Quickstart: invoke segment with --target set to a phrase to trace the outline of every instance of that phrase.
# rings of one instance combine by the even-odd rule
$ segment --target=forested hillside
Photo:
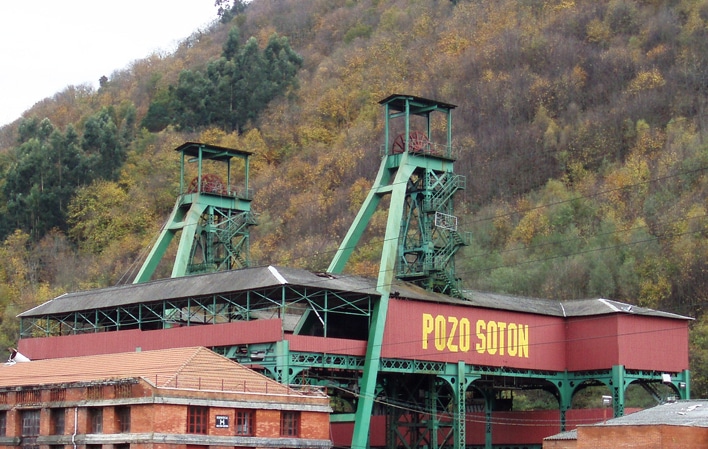
[[[708,316],[703,314],[708,298],[708,202],[708,114],[708,0],[499,0],[487,3],[477,0],[254,0],[246,5],[239,2],[209,30],[189,36],[172,55],[154,55],[104,77],[98,89],[74,85],[35,105],[22,119],[0,130],[0,241],[0,342],[12,346],[17,338],[16,314],[63,292],[129,282],[173,205],[179,180],[178,158],[173,150],[187,139],[255,152],[252,180],[259,225],[252,234],[252,257],[257,264],[277,264],[324,270],[376,175],[383,135],[383,112],[377,102],[393,93],[412,94],[454,104],[453,137],[459,156],[454,170],[467,177],[467,187],[456,206],[461,227],[472,232],[472,243],[457,260],[457,271],[465,288],[557,299],[604,297],[692,316],[692,383],[694,396],[708,396]],[[356,274],[374,275],[385,220],[375,220],[347,270]]]

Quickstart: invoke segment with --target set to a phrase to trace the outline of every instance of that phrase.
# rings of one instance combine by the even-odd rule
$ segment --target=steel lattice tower
[[[249,229],[257,223],[251,211],[251,195],[248,186],[250,152],[192,142],[188,142],[175,149],[180,153],[180,194],[168,220],[134,281],[138,283],[150,280],[173,238],[179,234],[179,242],[172,270],[172,277],[250,267],[250,248]],[[243,168],[240,179],[232,173],[237,168]],[[196,164],[196,170],[188,170],[188,164]],[[234,158],[242,162],[238,165],[233,164]]]

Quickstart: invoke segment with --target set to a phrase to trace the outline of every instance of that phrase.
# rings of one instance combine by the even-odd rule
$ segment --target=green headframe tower
[[[250,266],[250,228],[257,223],[251,210],[252,195],[248,187],[249,161],[251,153],[202,143],[187,142],[174,150],[180,153],[180,194],[168,220],[133,283],[148,282],[153,275],[174,237],[178,235],[179,241],[172,269],[171,277],[243,268]]]
[[[453,105],[414,96],[394,94],[381,101],[385,111],[385,131],[381,165],[374,183],[330,265],[328,271],[332,273],[341,273],[382,199],[390,195],[389,208],[377,283],[380,299],[374,306],[356,412],[352,448],[362,449],[367,447],[370,421],[376,391],[384,331],[393,278],[411,282],[429,290],[461,298],[462,294],[455,272],[455,254],[468,242],[458,230],[453,201],[455,193],[465,188],[465,177],[453,174],[452,115]]]
[[[380,102],[385,108],[385,132],[382,162],[374,184],[330,265],[329,271],[333,273],[341,272],[376,210],[382,198],[391,195],[379,276],[380,288],[390,284],[394,274],[398,279],[416,284],[426,289],[456,297],[462,297],[455,271],[455,256],[459,249],[467,244],[465,236],[458,231],[457,218],[454,214],[454,194],[465,187],[466,181],[464,177],[453,173],[453,149],[451,139],[451,115],[454,105],[407,95],[392,95]]]

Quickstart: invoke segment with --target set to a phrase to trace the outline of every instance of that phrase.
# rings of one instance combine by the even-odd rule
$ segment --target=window
[[[118,431],[122,433],[126,433],[130,432],[130,407],[125,406],[115,407],[115,414],[117,427]]]
[[[300,419],[299,412],[283,411],[281,414],[281,436],[287,436],[294,437],[298,436],[299,432],[299,423]]]
[[[189,406],[187,413],[187,433],[198,434],[207,434],[208,407],[193,406]]]
[[[21,447],[24,449],[39,449],[39,445],[37,443],[37,437],[39,436],[40,418],[40,410],[24,410],[21,415],[22,426],[21,437]]]
[[[241,410],[236,412],[236,435],[249,436],[254,435],[254,412],[250,410]]]
[[[54,435],[60,435],[64,434],[65,430],[65,409],[61,408],[50,409],[51,433]]]
[[[90,430],[89,434],[90,433],[103,433],[103,408],[94,407],[88,409],[88,414]]]
[[[0,411],[0,436],[5,436],[6,434],[7,415],[7,411]]]

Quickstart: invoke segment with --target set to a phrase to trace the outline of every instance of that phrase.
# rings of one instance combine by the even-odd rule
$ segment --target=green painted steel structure
[[[355,416],[355,423],[352,448],[366,448],[369,440],[369,420],[373,409],[381,363],[381,349],[393,277],[417,284],[429,290],[462,297],[455,272],[454,255],[466,242],[458,231],[453,209],[455,192],[464,187],[463,178],[453,174],[452,115],[453,105],[413,96],[395,94],[381,101],[385,109],[383,158],[375,182],[327,270],[332,273],[341,273],[383,197],[391,196],[377,284],[381,297],[374,305],[365,361]],[[440,144],[430,139],[438,118],[443,122],[443,140]],[[458,442],[464,441],[464,425],[457,425],[455,431]],[[393,417],[389,426],[391,433],[396,428]],[[396,126],[400,134],[391,137]]]
[[[171,277],[242,268],[250,266],[250,228],[257,223],[251,209],[251,195],[248,187],[249,159],[251,153],[202,143],[188,142],[175,149],[180,153],[180,193],[172,212],[136,277],[133,283],[148,282],[153,275],[174,237],[179,235],[179,243],[172,269]],[[239,178],[232,172],[236,168],[232,162],[234,158],[241,161],[242,174]],[[191,170],[191,182],[186,182],[189,165],[196,162],[196,170]]]

